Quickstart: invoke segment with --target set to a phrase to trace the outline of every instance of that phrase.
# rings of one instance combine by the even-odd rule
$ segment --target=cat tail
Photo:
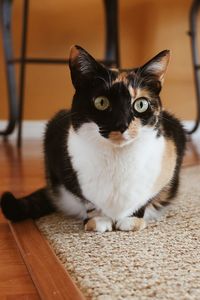
[[[51,213],[55,211],[55,207],[52,202],[51,198],[49,197],[48,192],[46,188],[42,188],[38,190],[27,196],[17,199],[13,194],[9,192],[5,192],[2,196],[0,202],[0,206],[5,217],[10,220],[14,222],[21,221],[30,218],[35,219]]]

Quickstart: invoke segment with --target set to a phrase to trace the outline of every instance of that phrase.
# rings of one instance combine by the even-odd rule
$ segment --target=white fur
[[[58,209],[66,214],[66,215],[71,216],[75,216],[79,218],[83,219],[87,218],[87,214],[85,205],[83,203],[79,198],[74,195],[63,186],[61,186],[58,191],[58,195],[55,200],[54,202]],[[56,196],[52,196],[53,200],[55,197]]]
[[[113,144],[109,140],[102,137],[99,132],[98,126],[94,123],[86,123],[81,126],[79,130],[75,132],[71,126],[69,131],[68,144],[68,150],[72,160],[72,164],[77,173],[81,189],[84,197],[90,201],[106,215],[114,220],[119,220],[135,212],[156,194],[153,194],[153,186],[160,173],[162,159],[165,146],[165,142],[164,137],[156,138],[156,133],[153,129],[142,127],[136,138],[132,140],[125,139],[121,146],[117,146]]]
[[[128,231],[141,230],[145,228],[146,226],[146,224],[142,218],[130,217],[126,217],[124,218],[119,220],[116,224],[116,229],[123,231]]]
[[[147,222],[153,220],[158,220],[164,213],[166,209],[166,208],[163,207],[159,210],[157,210],[151,205],[149,206],[145,209],[144,217],[143,217]]]
[[[165,64],[162,62],[155,62],[153,63],[148,66],[147,65],[146,71],[152,72],[153,73],[164,72],[165,68],[166,68],[166,64]]]
[[[97,216],[92,219],[95,223],[95,228],[93,228],[93,232],[94,231],[102,233],[108,231],[112,231],[112,220],[110,218],[101,216]],[[85,228],[87,231],[87,225],[86,223]]]

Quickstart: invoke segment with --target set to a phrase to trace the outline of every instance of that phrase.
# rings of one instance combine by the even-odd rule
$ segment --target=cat
[[[179,120],[163,109],[159,95],[162,87],[170,56],[170,50],[162,51],[141,67],[128,70],[109,69],[96,61],[88,52],[79,46],[72,46],[70,53],[69,64],[72,82],[75,89],[71,110],[61,110],[47,124],[44,143],[46,178],[47,186],[21,199],[16,199],[9,191],[3,194],[1,200],[1,207],[5,217],[13,221],[18,221],[28,218],[34,219],[55,211],[61,211],[68,216],[75,216],[82,219],[86,231],[93,231],[102,232],[116,230],[133,231],[145,228],[150,220],[158,217],[164,208],[171,203],[176,194],[178,189],[180,169],[185,149],[186,139],[185,131]]]

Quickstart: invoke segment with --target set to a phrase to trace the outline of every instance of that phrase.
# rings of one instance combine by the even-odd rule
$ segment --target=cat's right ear
[[[76,90],[77,89],[81,87],[81,86],[86,84],[86,82],[90,82],[94,77],[104,70],[103,66],[98,63],[88,52],[79,46],[76,45],[71,47],[70,51],[69,60],[69,65],[71,73],[71,76],[72,82]]]
[[[167,68],[170,58],[170,51],[168,50],[164,50],[158,54],[149,61],[141,68],[143,71],[143,76],[148,75],[153,75],[160,82],[162,86],[164,79]]]

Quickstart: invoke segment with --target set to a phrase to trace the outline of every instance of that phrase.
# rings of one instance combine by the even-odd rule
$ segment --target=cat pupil
[[[104,100],[102,98],[100,103],[101,105],[102,106],[103,106]]]
[[[143,102],[141,100],[140,105],[141,110],[143,106]]]

